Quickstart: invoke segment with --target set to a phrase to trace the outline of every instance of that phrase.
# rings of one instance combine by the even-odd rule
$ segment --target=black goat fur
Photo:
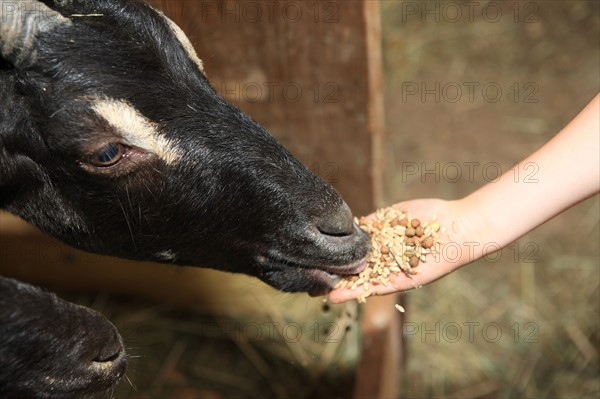
[[[114,326],[99,313],[91,309],[64,301],[52,294],[30,285],[0,276],[0,397],[4,399],[69,399],[89,393],[101,391],[109,388],[115,384],[125,372],[127,360],[121,337]]]

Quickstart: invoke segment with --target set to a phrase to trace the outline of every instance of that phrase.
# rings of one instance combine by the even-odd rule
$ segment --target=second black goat
[[[127,358],[121,337],[114,326],[98,312],[63,300],[50,293],[33,286],[8,278],[0,277],[0,397],[6,399],[69,399],[90,393],[105,390],[117,383],[124,373],[127,365]]]

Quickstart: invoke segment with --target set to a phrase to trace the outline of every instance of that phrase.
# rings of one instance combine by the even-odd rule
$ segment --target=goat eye
[[[91,159],[91,163],[95,166],[100,167],[107,167],[112,166],[119,162],[123,157],[125,153],[125,149],[123,145],[118,143],[110,143],[105,146],[98,151],[93,155]]]

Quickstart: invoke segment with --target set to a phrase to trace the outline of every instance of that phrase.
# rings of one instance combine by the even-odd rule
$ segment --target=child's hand
[[[396,206],[423,221],[430,221],[435,213],[439,225],[445,227],[445,231],[440,233],[440,238],[445,241],[439,254],[429,254],[426,261],[415,269],[419,274],[409,277],[402,273],[391,277],[389,286],[371,284],[370,289],[374,294],[386,294],[415,288],[433,281],[461,267],[503,247],[568,208],[587,198],[597,194],[600,190],[600,159],[598,149],[600,142],[600,95],[597,95],[578,116],[547,144],[495,181],[491,182],[463,199],[456,201],[445,201],[437,199],[422,199],[400,203]],[[364,295],[364,290],[358,286],[356,290],[342,289],[333,290],[329,295],[331,302],[342,302]],[[536,173],[533,178],[522,178],[530,175],[532,165]],[[576,170],[584,172],[574,174],[573,167],[576,161]]]
[[[421,199],[399,203],[393,206],[408,213],[409,217],[431,222],[434,217],[443,229],[438,232],[439,238],[442,242],[440,254],[428,254],[425,262],[423,262],[414,270],[417,274],[410,277],[403,273],[395,274],[390,276],[391,285],[371,285],[370,290],[375,294],[382,295],[412,289],[432,282],[481,256],[482,245],[476,245],[481,242],[478,235],[472,227],[472,222],[463,210],[461,201],[447,201],[436,199]],[[359,286],[355,289],[335,289],[329,294],[329,298],[332,302],[337,303],[356,298],[364,294],[363,288]],[[374,217],[373,213],[367,217]]]

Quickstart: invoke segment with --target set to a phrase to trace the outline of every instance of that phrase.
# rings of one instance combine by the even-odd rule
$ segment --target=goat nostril
[[[344,237],[352,235],[355,231],[352,213],[346,203],[343,203],[339,208],[317,221],[316,227],[321,234],[334,237]]]
[[[96,363],[104,363],[112,361],[118,358],[121,353],[121,348],[119,348],[111,351],[107,351],[103,349],[92,361]]]
[[[343,237],[347,236],[352,235],[354,231],[353,229],[349,231],[348,230],[340,231],[332,231],[324,229],[323,229],[319,226],[317,226],[317,230],[322,234],[327,236],[336,237]]]
[[[105,343],[105,345],[103,346],[92,360],[92,362],[99,363],[103,363],[110,362],[116,359],[120,356],[123,351],[123,347],[121,339],[116,335],[111,342]]]

